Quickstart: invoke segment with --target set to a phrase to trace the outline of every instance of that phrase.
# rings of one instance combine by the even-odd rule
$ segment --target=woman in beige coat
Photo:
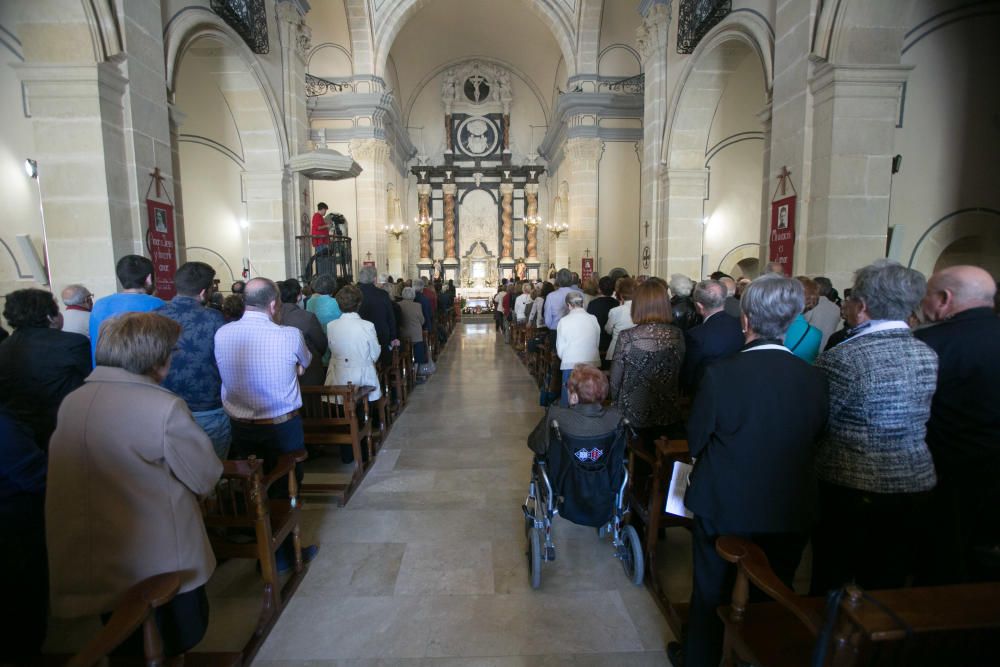
[[[168,571],[181,571],[181,591],[171,603],[156,612],[167,655],[180,655],[200,641],[208,624],[208,603],[203,587],[217,565],[207,537],[198,498],[211,492],[223,469],[207,435],[195,423],[184,401],[159,385],[169,369],[171,353],[181,331],[178,323],[154,313],[127,313],[103,324],[96,350],[97,366],[82,386],[63,400],[49,450],[49,468],[45,510],[52,609],[54,616],[82,616],[108,613],[129,587],[147,577]],[[127,645],[123,652],[142,652],[141,630]]]

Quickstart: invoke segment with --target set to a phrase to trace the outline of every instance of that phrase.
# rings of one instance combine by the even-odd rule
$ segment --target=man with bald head
[[[922,305],[925,317],[936,325],[916,331],[915,336],[933,348],[939,358],[938,383],[927,428],[927,443],[932,453],[939,480],[937,504],[946,514],[933,524],[945,531],[929,583],[955,583],[989,578],[980,555],[984,549],[1000,543],[1000,378],[1000,319],[992,312],[997,283],[988,272],[976,266],[953,266],[937,272],[930,278]]]
[[[232,433],[231,458],[246,458],[252,454],[264,460],[266,470],[271,469],[279,455],[304,448],[303,426],[299,412],[302,402],[298,378],[311,363],[311,355],[300,329],[279,324],[281,308],[279,290],[274,282],[265,278],[254,278],[247,283],[244,291],[245,311],[241,319],[222,326],[215,334],[215,356],[222,384],[221,393],[223,406],[231,421]],[[278,571],[288,569],[294,562],[290,537],[277,553]],[[283,479],[272,487],[271,494],[288,496]],[[313,546],[302,550],[303,560],[311,560],[317,549]]]

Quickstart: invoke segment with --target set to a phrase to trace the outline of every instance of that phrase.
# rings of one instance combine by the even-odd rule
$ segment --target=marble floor
[[[494,334],[492,322],[463,322],[439,358],[437,373],[414,393],[365,482],[345,509],[319,502],[306,503],[304,533],[322,547],[298,591],[256,658],[255,665],[283,665],[320,662],[333,666],[529,666],[664,665],[669,631],[647,590],[630,586],[608,543],[599,542],[593,531],[557,519],[558,560],[545,566],[542,588],[534,592],[529,586],[521,510],[531,458],[525,439],[542,414],[535,384],[512,350]]]
[[[527,486],[531,456],[525,439],[542,415],[535,383],[509,346],[494,334],[492,320],[462,322],[438,360],[437,374],[415,391],[363,484],[344,509],[328,498],[307,496],[303,512],[304,544],[319,543],[320,551],[254,663],[269,667],[322,664],[327,667],[426,666],[471,667],[573,667],[667,665],[664,649],[672,635],[647,589],[631,586],[607,541],[599,541],[594,531],[556,518],[557,561],[544,564],[541,590],[530,589],[521,508]],[[212,615],[208,634],[195,651],[236,651],[250,636],[260,604],[260,580],[250,560],[222,563],[208,584]],[[53,622],[47,649],[66,650],[81,644],[94,624]],[[675,562],[666,584],[684,598],[689,593],[690,564]],[[306,478],[341,474],[335,456],[308,461]],[[677,544],[672,553],[687,554],[690,549]]]

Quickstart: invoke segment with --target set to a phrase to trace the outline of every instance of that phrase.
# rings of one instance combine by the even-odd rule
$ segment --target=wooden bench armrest
[[[69,667],[90,667],[96,664],[128,638],[145,622],[153,610],[164,605],[174,598],[180,588],[180,572],[170,572],[152,576],[130,587],[116,606],[109,621],[96,636],[67,662]],[[146,649],[162,650],[162,646],[151,646],[147,644]]]
[[[300,449],[281,455],[277,460],[273,469],[266,475],[262,477],[261,482],[262,486],[265,491],[275,482],[290,473],[294,472],[296,464],[303,462],[308,458],[308,452],[304,449]]]
[[[773,571],[765,554],[756,544],[741,538],[730,536],[722,536],[716,540],[716,551],[724,560],[737,565],[741,574],[745,575],[756,586],[791,612],[814,634],[818,635],[822,620],[814,612],[803,605],[798,595],[784,584]],[[735,591],[733,602],[734,607],[746,606],[746,591]],[[736,599],[743,596],[743,600]]]

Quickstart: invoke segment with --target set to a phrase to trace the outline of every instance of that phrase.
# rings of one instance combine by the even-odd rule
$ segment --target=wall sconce
[[[558,239],[563,233],[567,232],[569,227],[567,223],[562,222],[560,223],[551,223],[547,225],[547,230]]]
[[[387,233],[391,235],[398,241],[403,234],[408,230],[408,225],[398,225],[392,224],[385,227]]]

